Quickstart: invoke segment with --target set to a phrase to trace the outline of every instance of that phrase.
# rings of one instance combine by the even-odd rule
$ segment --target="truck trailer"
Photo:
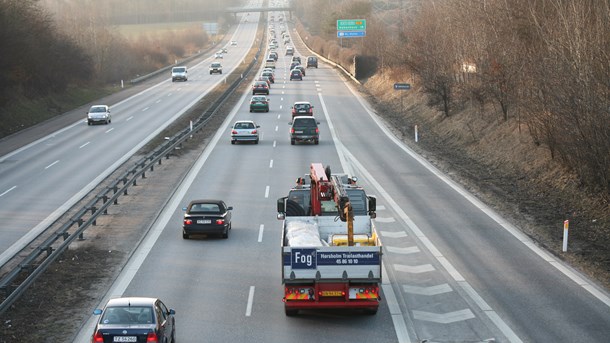
[[[341,174],[332,174],[329,167],[324,168],[321,163],[311,163],[308,184],[304,178],[298,178],[296,186],[290,190],[288,196],[277,200],[277,218],[283,221],[281,246],[282,262],[282,282],[284,286],[284,299],[285,315],[294,316],[301,310],[334,309],[361,309],[367,314],[376,314],[381,298],[379,293],[382,273],[382,247],[372,220],[375,216],[376,198],[366,194],[363,188],[356,184],[356,178]]]

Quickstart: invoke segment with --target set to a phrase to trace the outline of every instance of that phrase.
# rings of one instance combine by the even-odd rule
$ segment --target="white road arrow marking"
[[[431,264],[427,264],[415,266],[404,265],[398,264],[394,264],[394,268],[396,271],[409,273],[416,274],[428,272],[433,271],[435,271],[435,269]]]
[[[398,232],[380,231],[381,235],[385,237],[394,238],[398,238],[407,237],[406,231],[405,233],[404,231]]]
[[[412,286],[408,285],[403,285],[403,289],[406,293],[430,296],[447,293],[454,291],[448,283],[427,287]]]
[[[452,323],[469,319],[476,318],[469,308],[462,310],[440,314],[421,311],[413,311],[413,315],[414,319],[444,324]]]
[[[416,253],[420,252],[420,250],[417,246],[401,248],[389,246],[385,246],[386,250],[392,253],[403,254],[409,254]]]

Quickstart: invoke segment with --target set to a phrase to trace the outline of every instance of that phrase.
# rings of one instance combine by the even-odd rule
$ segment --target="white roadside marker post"
[[[569,220],[565,220],[564,222],[563,241],[563,245],[562,250],[563,252],[567,252],[568,240],[568,236]]]

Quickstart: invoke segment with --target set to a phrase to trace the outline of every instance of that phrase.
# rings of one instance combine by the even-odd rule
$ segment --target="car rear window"
[[[294,126],[303,127],[316,127],[317,125],[315,119],[305,118],[299,118],[294,120]]]
[[[221,213],[221,208],[219,204],[211,203],[197,203],[192,205],[190,209],[190,213]]]
[[[106,324],[150,324],[154,323],[154,318],[152,308],[148,306],[128,306],[120,307],[109,307],[104,311],[104,315],[101,319],[101,323]]]

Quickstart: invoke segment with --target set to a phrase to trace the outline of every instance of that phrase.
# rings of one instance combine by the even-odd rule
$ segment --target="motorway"
[[[112,124],[88,126],[83,112],[82,119],[46,137],[0,157],[0,220],[2,224],[0,246],[0,266],[4,263],[126,160],[211,90],[225,78],[220,74],[209,75],[208,66],[214,57],[209,57],[190,68],[188,82],[171,82],[168,71],[167,79],[156,85],[111,106]],[[243,61],[255,38],[257,22],[240,24],[233,34],[238,46],[227,46],[229,51],[221,61],[226,75]]]
[[[178,342],[436,342],[606,342],[610,334],[610,300],[608,293],[531,242],[527,237],[396,139],[338,71],[322,62],[319,69],[308,69],[304,81],[288,81],[289,56],[279,55],[269,113],[248,113],[250,93],[244,94],[168,204],[106,296],[156,296],[176,310]],[[379,198],[377,224],[384,246],[384,266],[383,303],[377,315],[368,316],[357,313],[307,311],[296,317],[285,317],[281,300],[283,293],[280,275],[280,223],[275,217],[276,198],[285,196],[297,177],[307,174],[310,162],[320,162],[336,171],[358,176],[360,185]],[[27,201],[11,205],[19,194],[32,187],[29,197],[42,194],[69,199],[118,161],[139,142],[182,112],[201,92],[220,79],[206,75],[207,69],[191,68],[189,82],[177,85],[166,81],[133,98],[113,106],[113,123],[109,126],[88,127],[82,121],[7,159],[32,172],[24,173],[11,163],[1,163],[0,219],[3,223]],[[194,198],[221,198],[233,207],[233,228],[228,239],[213,238],[184,240],[181,235],[182,208]],[[311,101],[320,124],[320,145],[290,145],[288,135],[291,104],[299,100]],[[229,144],[229,126],[237,119],[254,119],[261,127],[261,144]],[[251,14],[235,33],[240,49],[253,44],[257,15]],[[87,342],[92,332],[93,316],[81,331],[78,342]],[[57,209],[45,196],[35,213]],[[238,60],[231,50],[222,65],[226,68]],[[297,44],[297,55],[308,56],[302,44]],[[71,174],[72,180],[58,188],[57,184]],[[26,224],[34,225],[40,219],[22,218]],[[20,191],[4,192],[16,183]],[[71,172],[78,166],[78,176]]]

